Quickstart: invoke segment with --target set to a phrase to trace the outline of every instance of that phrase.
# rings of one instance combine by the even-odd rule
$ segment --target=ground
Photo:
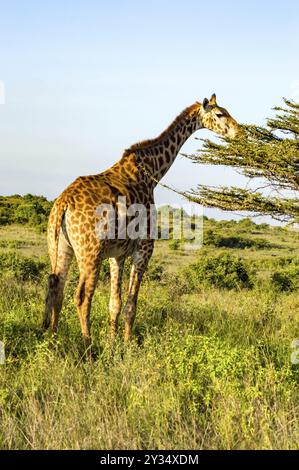
[[[178,245],[163,240],[157,243],[153,261],[141,289],[133,342],[127,347],[122,339],[122,323],[113,356],[110,349],[108,312],[109,284],[104,277],[97,288],[92,309],[92,330],[94,358],[91,362],[85,359],[79,324],[73,300],[78,271],[73,267],[67,287],[58,338],[54,341],[49,334],[42,335],[40,328],[45,294],[47,263],[45,234],[26,225],[0,226],[0,339],[5,343],[6,363],[0,366],[0,449],[91,449],[299,449],[299,366],[291,361],[291,342],[299,336],[298,251],[298,232],[287,228],[259,226],[246,221],[239,223],[204,220],[206,245],[199,252],[185,251]],[[240,264],[228,271],[236,258],[240,258],[246,275],[240,278]],[[209,268],[211,259],[213,263],[212,276]]]

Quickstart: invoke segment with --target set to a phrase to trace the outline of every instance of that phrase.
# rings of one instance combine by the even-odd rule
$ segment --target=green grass
[[[47,275],[41,273],[41,279],[21,280],[11,272],[3,273],[0,285],[0,338],[6,345],[6,364],[0,366],[0,449],[7,449],[151,449],[299,449],[299,365],[293,365],[290,360],[292,339],[299,337],[299,290],[287,291],[273,289],[270,276],[280,268],[284,269],[298,253],[298,232],[269,228],[260,229],[256,226],[242,234],[242,226],[225,227],[208,220],[204,224],[228,235],[266,240],[277,248],[251,249],[205,247],[202,254],[171,249],[168,242],[157,242],[152,268],[141,289],[133,343],[126,347],[120,333],[113,356],[110,351],[108,311],[109,285],[103,281],[96,290],[92,310],[92,333],[95,358],[91,363],[85,360],[79,323],[73,300],[76,276],[74,271],[67,286],[58,339],[54,340],[49,334],[42,336],[40,328]],[[252,271],[253,285],[249,288],[221,289],[200,280],[190,287],[186,273],[193,269],[190,265],[200,261],[201,257],[217,256],[222,253],[241,258]],[[45,236],[23,227],[9,226],[0,229],[0,254],[14,249],[20,256],[28,255],[45,259]],[[28,240],[28,250],[21,244],[7,247],[5,242],[13,241]]]

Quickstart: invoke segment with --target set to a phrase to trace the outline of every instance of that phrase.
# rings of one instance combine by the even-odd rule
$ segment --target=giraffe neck
[[[196,108],[195,104],[189,108],[193,108],[191,113],[182,112],[182,118],[178,117],[174,122],[159,138],[149,142],[148,147],[146,144],[142,149],[142,143],[136,145],[140,145],[140,149],[136,149],[137,163],[140,162],[141,171],[144,170],[148,177],[154,181],[160,181],[167,172],[173,163],[183,145],[192,134],[197,130],[203,127],[199,115],[200,106],[198,103]]]

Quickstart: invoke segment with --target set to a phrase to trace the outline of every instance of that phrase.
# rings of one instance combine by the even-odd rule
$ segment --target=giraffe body
[[[180,149],[189,136],[198,129],[205,127],[223,135],[234,135],[237,130],[237,123],[224,108],[217,107],[215,94],[209,101],[205,99],[203,103],[196,103],[183,111],[167,129],[157,138],[136,144],[125,151],[121,159],[113,166],[101,174],[79,177],[56,199],[50,215],[48,226],[48,247],[52,270],[50,274],[43,327],[47,329],[52,321],[53,332],[57,332],[59,316],[62,305],[64,287],[71,261],[75,254],[79,268],[80,276],[75,298],[83,335],[87,348],[91,343],[89,322],[92,299],[103,259],[109,258],[111,277],[111,293],[109,305],[112,338],[116,334],[119,315],[122,307],[121,290],[122,276],[125,259],[131,255],[133,262],[130,278],[127,301],[124,308],[125,326],[125,338],[130,339],[136,312],[138,293],[141,281],[153,251],[154,241],[148,229],[145,238],[133,239],[129,237],[109,239],[100,238],[96,228],[99,219],[97,209],[104,204],[110,205],[115,212],[116,219],[122,209],[119,203],[119,197],[125,198],[127,208],[134,204],[141,204],[145,207],[149,227],[151,206],[154,202],[154,189],[157,183],[164,175],[172,164]]]

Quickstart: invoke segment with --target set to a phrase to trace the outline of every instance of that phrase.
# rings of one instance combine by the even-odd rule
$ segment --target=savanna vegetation
[[[175,240],[157,242],[153,260],[142,284],[133,342],[126,347],[120,334],[112,356],[109,339],[108,301],[109,297],[109,272],[105,263],[92,308],[92,329],[94,358],[91,362],[85,359],[80,328],[73,299],[78,273],[74,264],[68,281],[58,337],[54,340],[49,334],[43,335],[40,329],[48,268],[45,233],[41,230],[50,205],[44,198],[1,198],[2,209],[8,201],[12,203],[8,211],[1,209],[0,246],[0,338],[5,343],[6,361],[0,368],[0,449],[84,449],[88,448],[115,449],[299,449],[299,366],[291,361],[291,343],[299,334],[299,278],[298,231],[289,227],[274,227],[244,219],[239,222],[204,219],[204,244],[201,250],[185,250],[183,242]],[[33,207],[36,203],[37,211],[35,216]]]
[[[41,231],[45,231],[46,229],[48,217],[52,206],[52,203],[42,196],[37,196],[29,194],[23,196],[18,195],[6,196],[0,196],[0,225],[21,224],[29,225],[37,228]]]

